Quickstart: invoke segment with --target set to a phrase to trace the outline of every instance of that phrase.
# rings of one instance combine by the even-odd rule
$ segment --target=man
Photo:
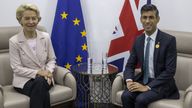
[[[155,5],[149,4],[145,4],[141,9],[141,15],[140,20],[142,24],[145,31],[142,35],[137,38],[134,44],[127,64],[124,73],[124,78],[126,82],[127,87],[125,91],[123,93],[121,99],[122,97],[123,108],[147,108],[147,107],[150,103],[160,99],[165,98],[178,99],[179,95],[178,90],[175,83],[174,77],[176,69],[176,61],[177,57],[176,50],[176,41],[175,37],[172,36],[161,31],[157,29],[157,25],[160,19],[158,10]],[[135,75],[134,71],[137,64],[139,64],[141,67],[142,72],[136,76]]]

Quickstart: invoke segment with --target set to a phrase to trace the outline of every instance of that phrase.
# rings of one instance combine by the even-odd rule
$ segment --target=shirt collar
[[[155,41],[157,35],[158,29],[156,29],[154,33],[150,36],[149,36],[145,33],[145,40],[146,42],[148,36],[149,37],[152,39],[151,40]]]

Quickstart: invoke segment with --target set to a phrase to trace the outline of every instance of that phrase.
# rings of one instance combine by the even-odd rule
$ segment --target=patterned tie
[[[149,36],[147,39],[147,43],[145,51],[144,64],[143,63],[144,69],[144,74],[143,83],[146,84],[148,83],[149,73],[149,58],[150,46],[150,42],[151,38]]]

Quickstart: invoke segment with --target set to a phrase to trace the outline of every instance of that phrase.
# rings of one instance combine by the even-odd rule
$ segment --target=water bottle
[[[87,66],[88,64],[87,68],[88,67],[87,71],[88,73],[92,73],[92,68],[93,60],[90,56],[88,59]]]
[[[102,56],[102,72],[105,73],[107,72],[108,65],[107,62],[107,54],[104,54],[104,56]]]

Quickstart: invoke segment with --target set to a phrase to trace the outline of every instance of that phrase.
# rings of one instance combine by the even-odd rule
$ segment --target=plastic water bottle
[[[107,62],[107,54],[104,54],[104,56],[102,56],[102,72],[105,73],[107,72],[108,65]]]
[[[88,67],[87,71],[88,73],[92,73],[92,68],[93,60],[90,56],[88,59],[87,66],[88,64],[87,68]]]

